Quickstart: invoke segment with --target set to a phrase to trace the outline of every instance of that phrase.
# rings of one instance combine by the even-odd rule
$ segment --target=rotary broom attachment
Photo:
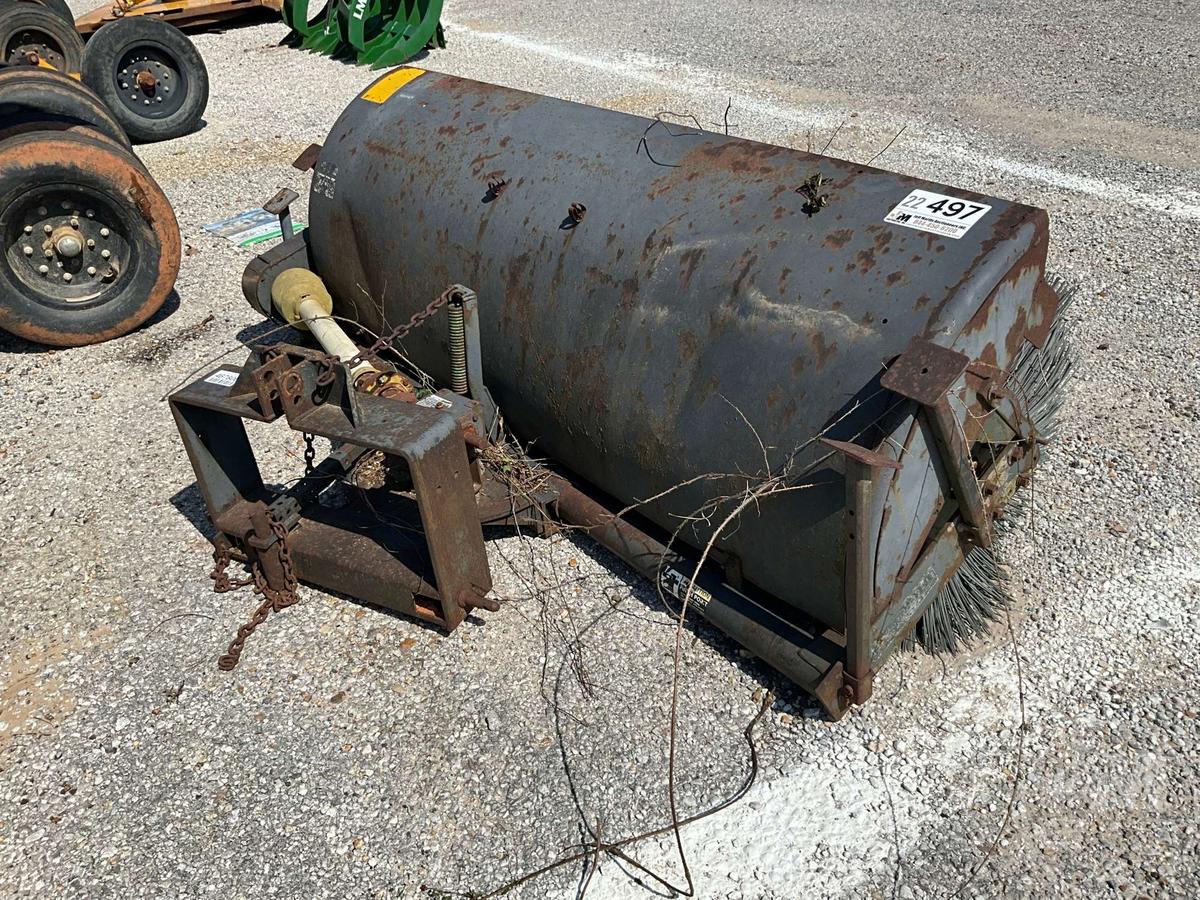
[[[972,641],[985,635],[1011,602],[1007,587],[1007,577],[996,554],[991,549],[975,546],[968,551],[958,569],[931,604],[904,645],[907,650],[919,645],[929,653],[957,653]],[[1050,441],[1057,436],[1059,415],[1065,396],[1074,357],[1070,333],[1064,315],[1077,293],[1077,287],[1056,276],[1051,276],[1047,283],[1060,296],[1057,317],[1042,349],[1028,344],[1021,349],[1006,378],[1007,387],[1020,397],[1034,432],[1040,440]],[[1009,523],[1019,521],[1029,508],[1028,491],[1018,491],[1000,511]]]
[[[874,675],[911,638],[942,652],[977,636],[1006,601],[995,523],[1029,478],[1053,429],[1070,363],[1061,318],[1063,290],[1044,275],[1049,233],[1046,213],[1018,203],[851,163],[406,67],[385,75],[346,108],[323,147],[311,146],[296,164],[313,171],[307,232],[291,236],[286,196],[272,201],[287,238],[248,267],[242,291],[261,314],[307,330],[315,342],[257,347],[241,367],[223,366],[171,396],[174,413],[216,529],[217,561],[244,560],[263,599],[236,644],[309,582],[452,629],[474,610],[495,608],[482,525],[517,526],[543,535],[565,526],[591,537],[652,581],[663,599],[699,615],[815,696],[834,718],[871,697]],[[335,449],[286,490],[263,485],[243,422],[273,423],[329,439]],[[545,468],[522,466],[509,438],[543,456]],[[219,565],[218,587],[233,586]]]

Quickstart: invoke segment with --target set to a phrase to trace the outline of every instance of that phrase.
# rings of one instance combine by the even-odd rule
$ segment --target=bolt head
[[[38,267],[38,272],[43,275],[47,275],[49,271],[49,267],[43,264]]]
[[[33,255],[33,248],[30,246],[23,246],[23,252],[25,256],[29,257]]]
[[[73,279],[72,273],[67,272],[62,275],[64,282],[71,282]]]
[[[89,276],[95,276],[97,272],[97,268],[93,266],[89,266],[86,271]]]
[[[110,234],[110,230],[107,228],[101,228],[100,233],[101,237],[108,237]]]
[[[50,234],[53,232],[53,227],[49,224],[47,224],[42,227],[45,234]]]
[[[59,238],[55,245],[55,249],[60,256],[71,258],[78,256],[83,251],[83,245],[78,236],[72,234],[68,234]]]
[[[101,253],[101,257],[106,260],[110,258],[111,254],[109,250],[103,250]]]
[[[32,234],[33,230],[33,225],[26,225],[23,230],[25,234]]]

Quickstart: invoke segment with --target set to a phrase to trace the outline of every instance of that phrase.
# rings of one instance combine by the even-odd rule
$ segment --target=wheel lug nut
[[[30,246],[23,246],[23,252],[25,256],[29,257],[33,255],[33,248]]]
[[[110,234],[110,230],[107,228],[101,228],[100,233],[101,237],[108,237]]]
[[[95,243],[94,239],[88,239],[86,245],[88,249],[95,249]]]
[[[89,276],[95,276],[98,270],[93,266],[89,266],[86,271]]]
[[[74,279],[71,273],[67,272],[62,275],[64,282],[70,282]]]
[[[33,231],[33,225],[26,225],[23,230],[25,234],[31,234]]]
[[[47,275],[49,271],[48,266],[42,265],[38,267],[38,272],[43,275]]]
[[[111,254],[109,250],[103,250],[101,253],[101,257],[106,260],[110,258]]]
[[[47,224],[42,227],[45,234],[50,234],[53,232],[53,227],[49,224]]]

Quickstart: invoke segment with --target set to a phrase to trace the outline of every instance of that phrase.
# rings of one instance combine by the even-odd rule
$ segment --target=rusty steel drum
[[[801,487],[752,506],[716,545],[731,582],[764,592],[835,632],[847,624],[846,461],[818,435],[866,448],[900,467],[882,465],[860,533],[869,542],[854,590],[869,593],[876,617],[904,601],[904,622],[956,566],[961,551],[945,555],[914,600],[903,595],[911,575],[958,507],[953,474],[938,453],[932,421],[915,398],[880,385],[888,367],[918,339],[963,355],[972,369],[951,373],[954,419],[970,450],[980,439],[978,387],[986,373],[1008,369],[1022,348],[1045,340],[1058,300],[1043,276],[1049,234],[1047,213],[1029,206],[854,163],[417,69],[400,69],[365,90],[339,117],[316,160],[310,197],[308,257],[335,297],[335,311],[379,332],[404,320],[455,281],[478,292],[485,378],[513,433],[623,506],[665,493],[638,513],[689,547],[702,548],[722,513],[686,521],[714,497],[744,491],[748,476],[794,471]],[[403,341],[410,358],[441,380],[449,377],[445,328],[425,327]]]

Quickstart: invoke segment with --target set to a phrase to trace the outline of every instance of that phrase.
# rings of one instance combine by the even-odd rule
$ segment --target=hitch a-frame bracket
[[[254,352],[243,368],[221,367],[174,393],[169,401],[217,534],[216,542],[249,558],[260,552],[252,514],[265,503],[280,509],[280,497],[291,498],[288,550],[297,579],[411,615],[451,630],[461,623],[472,607],[496,608],[496,603],[485,596],[491,587],[473,473],[463,428],[479,420],[478,403],[444,390],[423,405],[382,398],[354,390],[343,365],[333,366],[333,379],[328,378],[329,360],[303,347],[285,346],[266,357]],[[285,492],[264,485],[243,421],[269,423],[283,417],[293,430],[328,438],[335,449],[313,472]],[[411,491],[387,494],[394,504],[365,518],[360,507],[321,503],[321,490],[349,471],[359,456],[376,450],[404,463],[411,478]]]

